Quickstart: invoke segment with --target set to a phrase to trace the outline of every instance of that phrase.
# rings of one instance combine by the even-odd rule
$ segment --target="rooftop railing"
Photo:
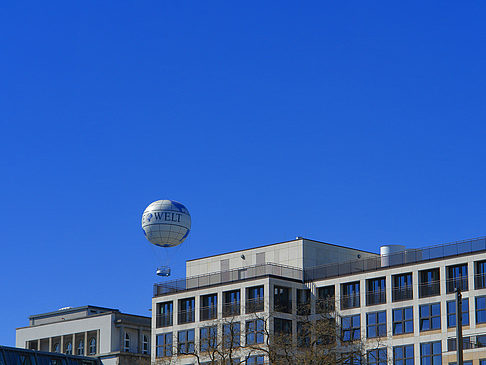
[[[209,286],[232,282],[242,280],[272,275],[274,276],[301,281],[303,280],[303,271],[298,268],[271,263],[265,263],[265,264],[250,266],[227,271],[216,272],[203,275],[190,277],[183,279],[154,284],[154,297],[183,291],[193,289],[197,289]]]
[[[486,237],[481,237],[473,239],[415,249],[409,249],[382,257],[378,256],[369,258],[337,263],[328,264],[307,269],[305,269],[304,277],[306,282],[315,280],[347,275],[355,273],[377,270],[381,268],[421,262],[476,252],[486,250]]]

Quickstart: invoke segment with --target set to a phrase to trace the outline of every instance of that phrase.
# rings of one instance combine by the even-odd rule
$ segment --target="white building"
[[[213,331],[221,335],[229,325],[238,327],[241,348],[247,341],[264,342],[254,334],[260,324],[255,321],[255,312],[269,319],[270,330],[287,332],[296,344],[299,318],[297,309],[300,304],[310,304],[310,313],[316,313],[319,301],[329,297],[334,297],[343,332],[360,337],[364,343],[380,343],[380,349],[370,346],[371,352],[363,356],[377,357],[391,364],[448,364],[456,362],[455,341],[455,288],[461,289],[463,298],[464,365],[486,365],[486,239],[482,238],[423,248],[406,250],[403,246],[387,246],[378,254],[300,238],[295,240],[188,261],[185,279],[155,284],[152,305],[152,360],[156,363],[192,364],[196,362],[193,352],[204,358],[201,340]],[[263,353],[248,360],[247,364],[260,364],[267,360]],[[243,349],[240,356],[246,356]]]
[[[118,310],[93,306],[85,306],[73,308],[65,308],[52,312],[29,316],[29,326],[16,329],[16,346],[20,348],[87,356],[95,356],[101,359],[104,365],[145,364],[150,364],[150,318],[141,316],[122,313]]]

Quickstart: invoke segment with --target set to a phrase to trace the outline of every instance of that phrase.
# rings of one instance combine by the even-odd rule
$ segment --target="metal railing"
[[[190,323],[195,321],[195,310],[193,309],[189,310],[182,310],[178,312],[178,324]]]
[[[205,307],[201,307],[200,310],[200,320],[203,321],[217,318],[217,306],[207,306]]]
[[[260,297],[256,298],[246,299],[246,307],[245,312],[248,313],[253,313],[260,312],[264,310],[264,299],[263,297]]]
[[[173,313],[169,313],[165,314],[157,314],[156,317],[156,327],[158,328],[172,326],[173,324]]]
[[[350,295],[345,295],[341,296],[341,309],[347,309],[360,307],[360,295],[361,294],[358,293]]]
[[[457,288],[461,290],[462,291],[467,291],[468,289],[468,277],[467,276],[463,276],[459,277],[446,279],[446,287],[447,293],[454,293]]]
[[[271,275],[300,281],[303,281],[303,270],[298,268],[271,263],[250,266],[227,271],[216,272],[192,277],[154,284],[153,297],[184,291],[192,289],[197,289],[209,286],[232,282],[247,279]]]
[[[413,289],[412,285],[405,285],[407,286],[393,287],[392,290],[392,301],[394,302],[408,300],[413,299]]]
[[[222,307],[223,313],[223,317],[227,317],[239,315],[241,310],[241,306],[239,301],[235,302],[223,303],[223,309]]]
[[[384,267],[389,267],[421,262],[453,256],[456,256],[486,250],[486,237],[482,237],[467,240],[415,249],[409,249],[383,257],[379,256],[345,262],[322,265],[311,268],[305,270],[304,279],[307,282],[322,279],[347,275],[355,273],[379,270]]]
[[[384,290],[379,290],[377,291],[368,291],[366,294],[366,304],[367,306],[381,304],[386,303],[386,291]]]
[[[486,288],[486,273],[480,273],[475,275],[475,289],[481,289]]]
[[[432,281],[424,283],[420,283],[419,286],[419,297],[422,298],[440,295],[440,281],[438,280],[434,280],[436,281]]]

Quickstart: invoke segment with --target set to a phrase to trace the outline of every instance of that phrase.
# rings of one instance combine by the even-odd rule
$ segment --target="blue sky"
[[[485,214],[486,55],[485,2],[426,2],[250,2],[25,2],[2,3],[0,7],[0,165],[1,231],[0,278],[1,300],[0,345],[15,345],[15,328],[27,325],[27,315],[87,304],[118,308],[125,312],[149,315],[155,268],[163,256],[144,239],[139,223],[145,206],[157,199],[173,199],[184,203],[192,214],[192,232],[184,245],[171,256],[175,279],[184,273],[183,260],[290,239],[299,236],[375,251],[384,243],[398,243],[414,247],[486,235]]]

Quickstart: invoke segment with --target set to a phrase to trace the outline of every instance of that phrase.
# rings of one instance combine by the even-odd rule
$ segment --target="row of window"
[[[256,313],[264,310],[264,286],[256,286],[247,289],[246,298],[246,305],[245,309],[246,313]],[[218,317],[218,293],[204,295],[200,297],[200,321],[215,319]],[[223,317],[227,317],[231,316],[240,315],[241,311],[240,298],[240,289],[236,290],[223,292]],[[178,300],[178,324],[190,323],[195,321],[195,297]],[[173,325],[173,301],[161,303],[157,303],[157,318],[157,328],[171,326]]]
[[[96,353],[96,340],[94,337],[89,340],[88,355],[95,355]],[[80,340],[76,348],[76,355],[84,356],[84,341]],[[73,355],[73,346],[72,342],[67,342],[64,347],[64,353],[68,355]],[[61,353],[61,347],[60,343],[55,343],[53,347],[54,351],[52,352]]]
[[[437,330],[441,328],[441,307],[439,302],[424,304],[419,306],[419,331]],[[399,335],[414,332],[413,315],[413,306],[398,308],[392,310],[392,335]],[[382,337],[387,335],[386,311],[379,311],[366,313],[366,336],[369,338]],[[360,314],[342,317],[342,337],[344,341],[349,341],[359,339],[361,335],[360,326],[361,321]],[[475,316],[476,323],[486,323],[486,296],[475,297],[476,307]],[[448,301],[446,305],[447,313],[447,327],[456,327],[456,305],[455,301]],[[467,297],[462,300],[462,325],[466,326],[470,323],[469,314],[469,301]]]
[[[265,326],[265,321],[261,319],[250,320],[245,322],[245,341],[246,345],[263,344],[264,340]],[[222,329],[223,340],[222,345],[225,348],[236,348],[241,346],[241,330],[239,322],[223,324]],[[210,350],[216,348],[218,336],[218,326],[207,326],[199,329],[199,344],[201,352],[205,352]],[[195,352],[195,329],[182,330],[177,332],[177,354],[190,354]],[[173,332],[167,333],[156,335],[156,357],[169,357],[173,355],[175,349],[173,346]],[[275,327],[282,326],[279,319],[275,319]],[[291,320],[290,323],[291,330]]]
[[[148,337],[147,335],[143,335],[142,338],[142,353],[145,354],[149,354],[149,342]],[[124,344],[123,351],[126,352],[130,352],[131,340],[129,333],[125,332],[124,339]]]

